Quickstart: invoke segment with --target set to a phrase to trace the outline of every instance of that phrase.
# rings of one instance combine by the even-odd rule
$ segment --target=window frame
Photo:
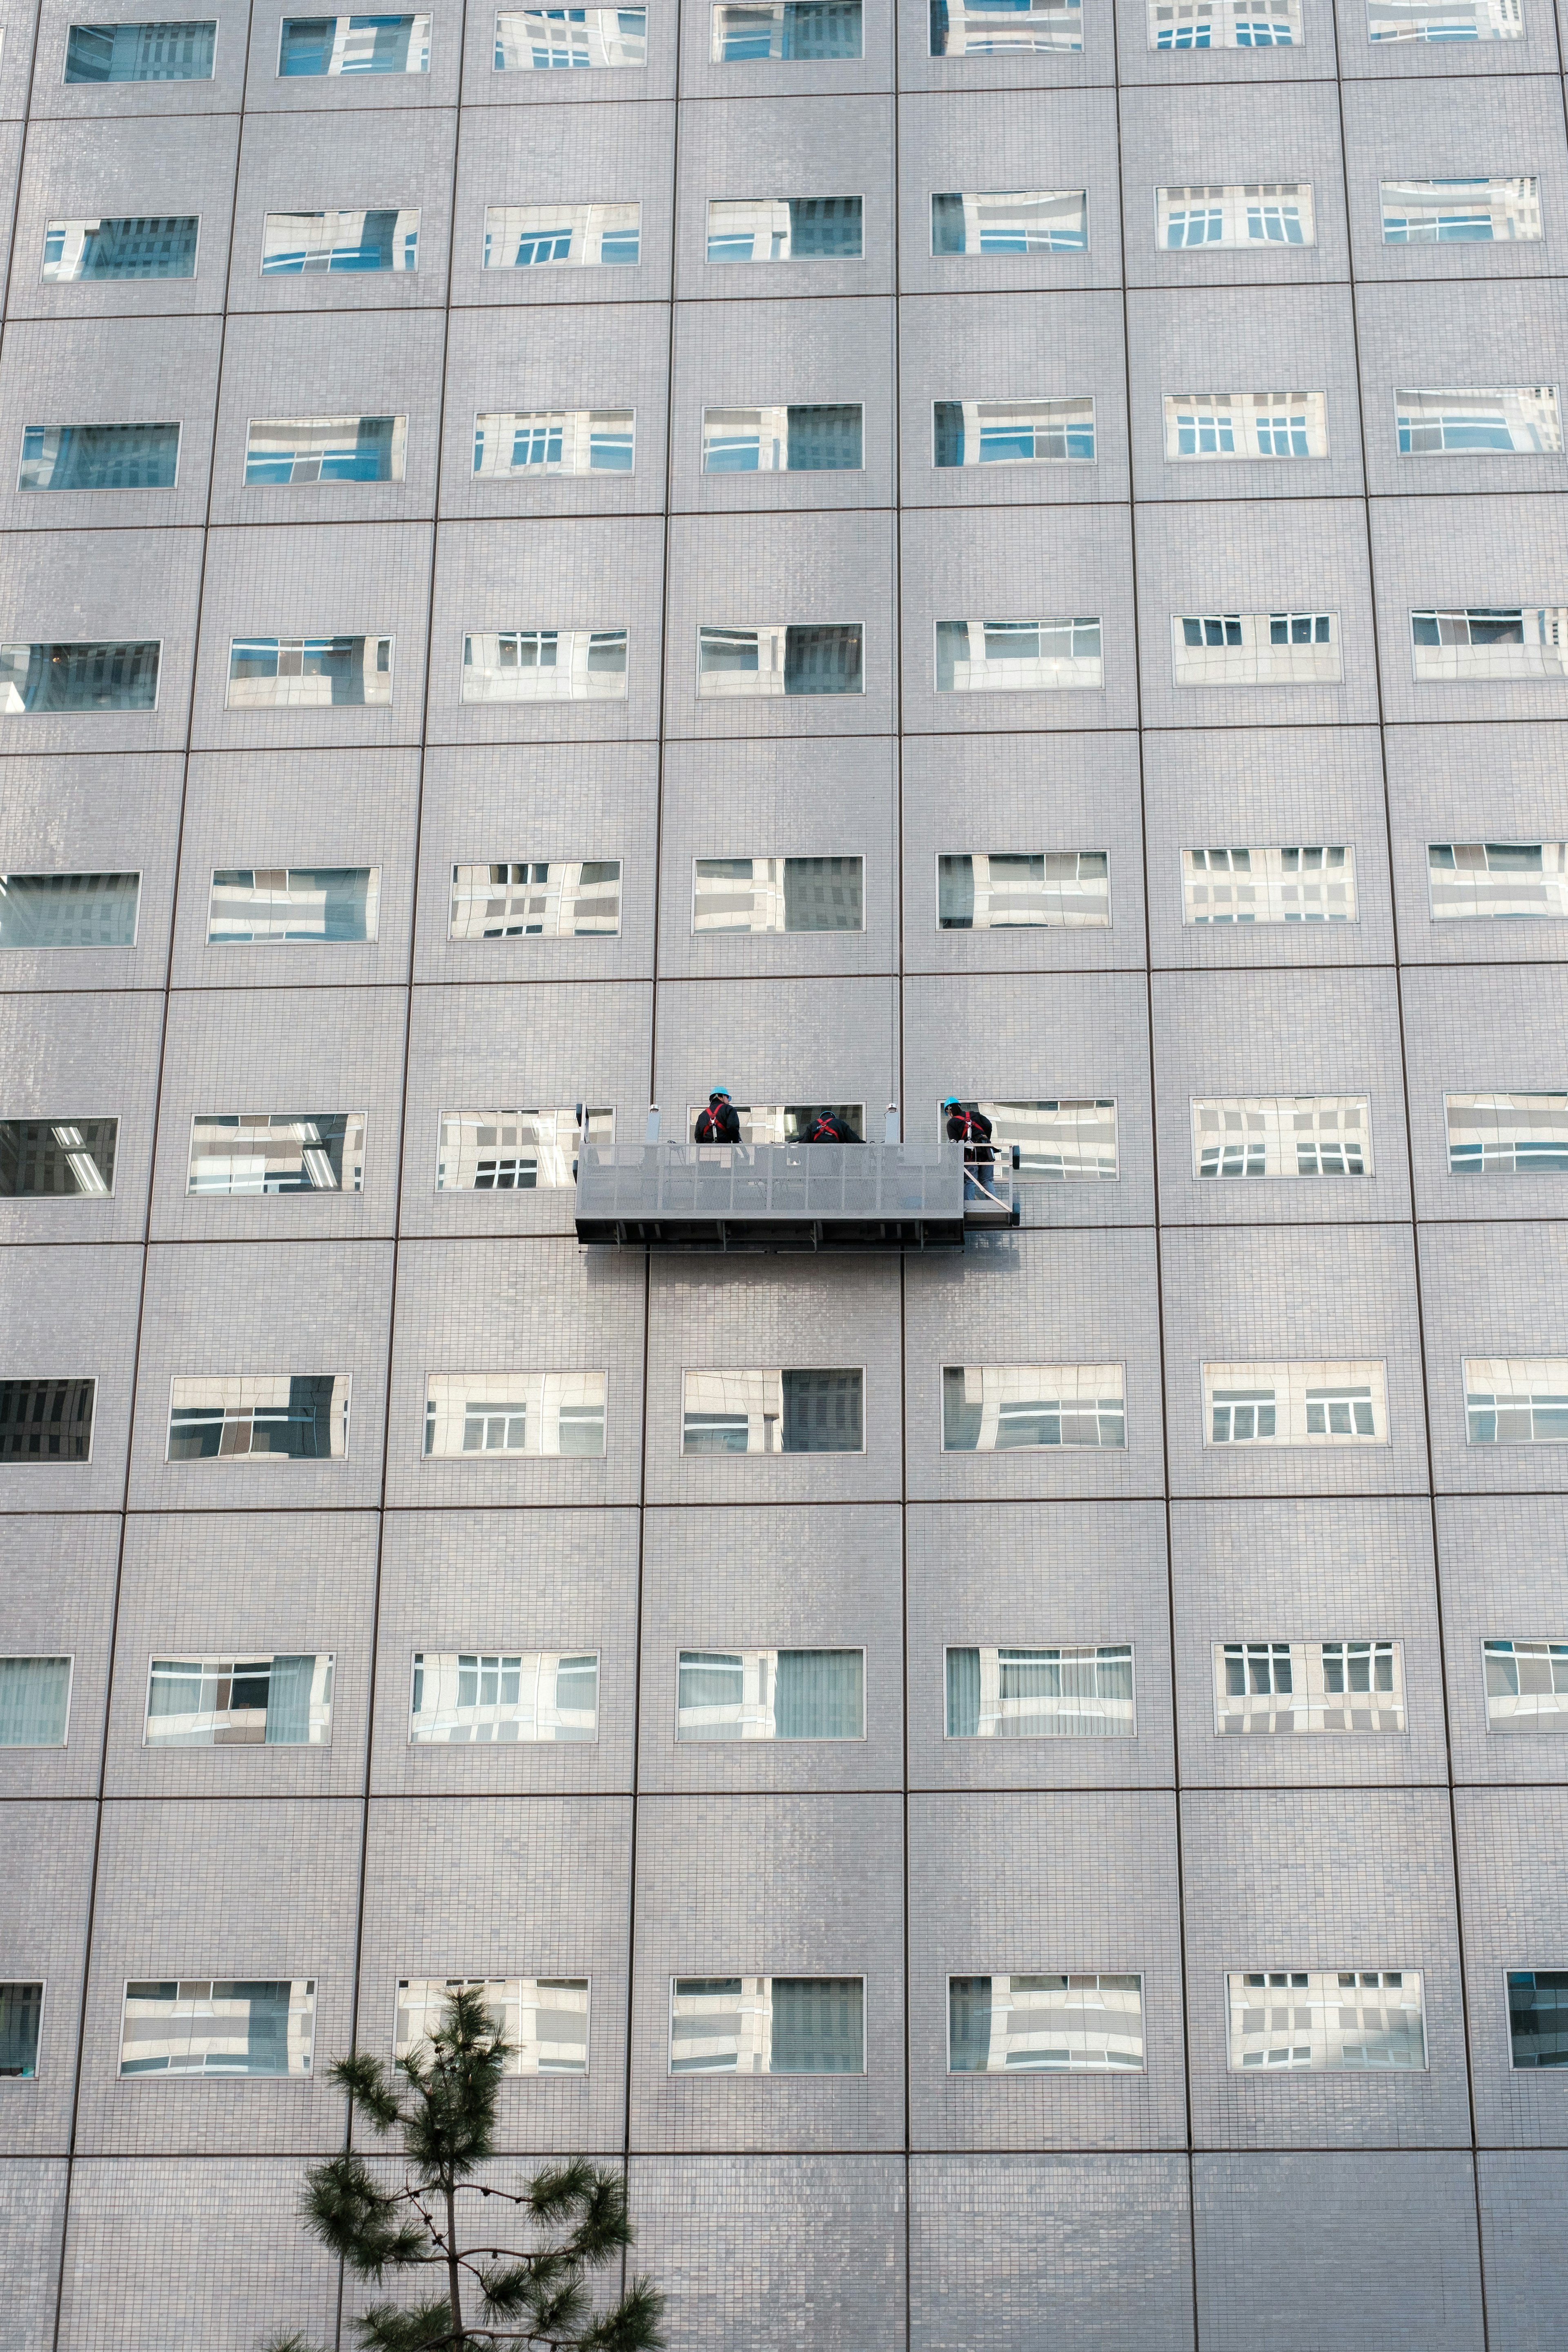
[[[8,1649],[0,1652],[0,1664],[58,1658],[63,1658],[67,1665],[66,1702],[60,1740],[49,1743],[7,1743],[0,1747],[0,1756],[12,1753],[47,1754],[65,1749],[68,1746],[71,1713],[75,1696],[75,1652],[20,1651]]]
[[[24,421],[22,446],[18,454],[16,479],[14,488],[17,495],[113,495],[123,489],[153,495],[180,488],[179,472],[184,446],[184,419],[169,418],[123,419],[114,418],[37,425]],[[173,425],[175,436],[175,459],[174,476],[168,483],[155,485],[99,486],[83,486],[58,490],[50,484],[42,491],[24,490],[20,475],[26,461],[26,435],[32,430],[68,432],[110,429],[146,429],[153,426],[167,427]]]
[[[944,1970],[944,2042],[946,2079],[973,2081],[1032,2080],[1041,2077],[1146,2077],[1149,2068],[1145,1972],[1142,1969],[1122,1969],[1097,1967],[1091,1969],[1009,1970],[1001,1969]],[[952,1983],[984,1977],[994,1984],[998,1975],[1006,1975],[1010,1983],[1014,1976],[1063,1976],[1065,1995],[1072,1990],[1072,1979],[1125,1977],[1136,1981],[1142,2056],[1136,2065],[1097,2064],[1019,2067],[1016,2069],[955,2068],[952,2063]]]
[[[784,1362],[751,1365],[698,1363],[681,1366],[676,1455],[682,1462],[763,1464],[847,1459],[870,1460],[868,1365],[864,1363],[842,1362],[830,1365]],[[856,1448],[785,1450],[782,1444],[776,1452],[725,1452],[686,1449],[687,1381],[689,1374],[777,1373],[781,1376],[794,1372],[858,1372],[860,1383],[861,1444]],[[783,1434],[782,1403],[780,1438]]]
[[[868,1646],[863,1643],[805,1643],[793,1642],[774,1643],[709,1644],[709,1654],[738,1655],[743,1660],[748,1654],[771,1655],[775,1662],[783,1654],[859,1655],[860,1661],[861,1729],[858,1733],[799,1736],[783,1736],[776,1731],[747,1740],[740,1725],[731,1735],[720,1738],[681,1738],[679,1685],[684,1658],[703,1654],[696,1644],[678,1644],[675,1653],[675,1693],[673,1715],[673,1745],[685,1748],[754,1747],[791,1748],[840,1748],[868,1741],[870,1707],[867,1663]]]

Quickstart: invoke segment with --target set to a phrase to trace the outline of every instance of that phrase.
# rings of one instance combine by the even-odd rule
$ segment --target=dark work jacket
[[[738,1144],[742,1139],[740,1119],[731,1103],[711,1104],[699,1114],[694,1125],[694,1140],[700,1143]]]
[[[961,1109],[949,1113],[946,1124],[947,1138],[963,1142],[965,1161],[971,1164],[991,1164],[995,1157],[989,1141],[993,1132],[992,1122],[982,1114]]]
[[[808,1143],[858,1143],[862,1140],[847,1124],[832,1113],[823,1112],[814,1118],[803,1139]]]

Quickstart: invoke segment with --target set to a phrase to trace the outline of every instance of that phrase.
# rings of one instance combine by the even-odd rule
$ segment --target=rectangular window
[[[1410,613],[1414,676],[1418,682],[1483,683],[1559,679],[1568,674],[1568,608],[1466,608]]]
[[[1509,1970],[1508,1977],[1511,2065],[1515,2070],[1568,2066],[1568,1969],[1552,1970]]]
[[[567,1106],[546,1109],[443,1111],[440,1116],[440,1141],[435,1189],[467,1192],[570,1188],[574,1182],[584,1119],[590,1143],[607,1149],[614,1141],[614,1109]]]
[[[1472,1444],[1553,1444],[1568,1442],[1568,1360],[1533,1359],[1466,1359],[1464,1364],[1468,1442]]]
[[[1229,2070],[1358,2071],[1392,2068],[1424,2070],[1426,2064],[1421,1971],[1376,1969],[1370,1970],[1229,1973]]]
[[[96,1384],[93,1379],[0,1379],[0,1466],[27,1466],[83,1463],[90,1460]]]
[[[73,1661],[69,1655],[0,1655],[0,1748],[64,1748],[67,1744]]]
[[[136,941],[140,874],[0,873],[0,950],[55,948],[133,947]]]
[[[472,473],[485,478],[574,477],[598,472],[629,474],[634,468],[635,412],[628,409],[482,413],[476,415]]]
[[[197,1112],[193,1118],[187,1187],[188,1194],[275,1194],[363,1191],[366,1114],[360,1112],[304,1114]]]
[[[174,488],[176,482],[181,426],[176,421],[173,423],[25,425],[17,488],[24,492]]]
[[[1360,1177],[1373,1173],[1369,1099],[1364,1097],[1194,1098],[1192,1105],[1194,1173],[1197,1179]]]
[[[964,1977],[948,1977],[948,2069],[951,2074],[1080,2073],[1142,2071],[1145,2063],[1141,1976],[1091,1973]]]
[[[1117,1115],[1114,1098],[1042,1098],[1032,1100],[977,1100],[963,1103],[962,1108],[980,1114],[991,1122],[993,1143],[999,1158],[1009,1160],[1016,1150],[1017,1181],[1115,1181],[1118,1175]],[[943,1118],[938,1132],[946,1130]]]
[[[1242,1444],[1280,1446],[1388,1444],[1384,1364],[1380,1361],[1355,1362],[1204,1363],[1203,1371],[1206,1445]]]
[[[825,1114],[837,1118],[852,1130],[852,1140],[864,1140],[864,1106],[857,1102],[805,1105],[755,1105],[733,1104],[741,1129],[741,1141],[746,1146],[803,1143],[817,1118]],[[701,1108],[688,1105],[686,1114],[688,1131],[694,1131]],[[710,1151],[724,1151],[731,1147],[719,1145],[706,1147]]]
[[[50,221],[47,223],[41,276],[45,284],[189,278],[195,275],[199,219],[197,215],[102,217]]]
[[[404,479],[406,417],[345,415],[314,418],[249,420],[245,476],[247,485],[296,486],[321,483],[397,481]]]
[[[863,625],[845,624],[776,624],[741,628],[707,625],[699,627],[698,693],[700,699],[862,693]]]
[[[709,200],[707,214],[706,260],[711,264],[784,262],[805,260],[843,260],[863,257],[863,200],[858,194],[797,198]]]
[[[940,930],[982,930],[1044,927],[1079,928],[1107,927],[1110,922],[1108,853],[1102,849],[1034,853],[943,854],[938,856],[938,919]]]
[[[488,2017],[510,2046],[500,2070],[504,2077],[584,2075],[588,2072],[590,1982],[588,1979],[516,1978],[398,1980],[394,2060],[406,2059],[441,2026],[458,1990],[478,1991],[484,1997]]]
[[[688,1370],[683,1376],[682,1453],[687,1456],[864,1453],[863,1373],[859,1368],[793,1370]]]
[[[237,1744],[330,1746],[334,1661],[332,1654],[276,1654],[245,1658],[154,1658],[151,1661],[144,1738],[147,1746],[201,1747]]]
[[[1279,923],[1357,920],[1353,846],[1320,845],[1190,849],[1182,852],[1184,921],[1189,924]]]
[[[149,712],[157,707],[161,641],[0,644],[0,715],[97,715],[108,712]]]
[[[107,1198],[112,1194],[118,1136],[117,1118],[64,1118],[50,1120],[0,1120],[0,1200],[74,1197]]]
[[[226,709],[247,711],[381,706],[391,702],[394,640],[390,635],[325,635],[297,639],[268,637],[231,639]]]
[[[538,8],[497,13],[493,63],[496,72],[565,69],[642,68],[647,63],[647,9],[643,6]]]
[[[1156,243],[1161,249],[1173,251],[1197,248],[1257,250],[1261,247],[1310,247],[1316,243],[1312,184],[1298,183],[1163,186],[1156,189]]]
[[[212,879],[206,944],[327,943],[370,942],[377,937],[380,868],[215,869]]]
[[[1368,39],[1372,42],[1489,42],[1523,38],[1525,35],[1521,0],[1367,0]]]
[[[714,63],[770,61],[815,62],[858,60],[863,56],[862,0],[720,0],[711,7],[710,61]]]
[[[1444,1095],[1450,1173],[1568,1173],[1568,1093],[1513,1093]]]
[[[693,930],[697,933],[791,933],[858,932],[864,930],[863,859],[858,856],[760,857],[700,858],[694,861]]]
[[[1491,1638],[1482,1642],[1488,1730],[1504,1734],[1556,1734],[1568,1732],[1568,1640]]]
[[[725,473],[795,470],[858,470],[863,468],[863,411],[861,404],[802,404],[754,408],[704,408],[702,429],[702,470]]]
[[[1173,675],[1177,687],[1221,688],[1339,683],[1342,676],[1338,614],[1331,613],[1274,613],[1172,616]]]
[[[864,1979],[742,1977],[736,1979],[674,1979],[671,1985],[670,2074],[864,2074]]]
[[[44,1992],[43,1982],[0,1981],[0,2078],[31,2079],[37,2076]]]
[[[415,1653],[409,1737],[410,1744],[592,1743],[598,1738],[598,1654],[522,1651],[515,1653]]]
[[[931,254],[935,257],[1016,257],[1046,253],[1086,251],[1088,245],[1087,192],[1081,189],[972,192],[932,194],[931,200]]]
[[[950,1646],[945,1653],[946,1737],[951,1738],[1039,1738],[1133,1737],[1135,1729],[1132,1646],[1124,1643],[1026,1649],[1006,1646]]]
[[[412,272],[416,269],[420,212],[418,207],[353,208],[341,207],[316,212],[268,213],[265,217],[262,274],[338,274],[351,272]]]
[[[1432,919],[1560,919],[1568,915],[1568,842],[1500,843],[1437,844],[1428,845],[1428,877]]]
[[[938,692],[982,692],[1008,690],[1097,689],[1102,688],[1101,624],[1099,616],[1070,616],[1035,620],[939,620],[935,625],[935,688]]]
[[[938,469],[987,465],[1032,466],[1067,462],[1094,462],[1096,455],[1094,402],[1088,394],[1058,399],[993,401],[970,399],[933,402],[933,464]]]
[[[1394,181],[1380,183],[1384,242],[1389,245],[1539,241],[1543,234],[1538,178],[1477,178]]]
[[[1326,458],[1329,454],[1325,395],[1322,392],[1168,394],[1163,396],[1164,451],[1167,461],[1291,458]]]
[[[1082,0],[929,0],[930,56],[963,58],[1080,52],[1082,48]]]
[[[487,269],[511,269],[540,266],[635,266],[640,261],[640,202],[487,206],[482,266]]]
[[[206,1460],[239,1461],[278,1458],[292,1460],[342,1460],[347,1456],[351,1381],[350,1375],[279,1375],[267,1376],[175,1377],[173,1381],[166,1459],[171,1463]]]
[[[1066,1447],[1121,1449],[1125,1444],[1124,1378],[1121,1364],[1100,1365],[948,1366],[942,1369],[942,1447],[944,1451],[1045,1450]]]
[[[681,1650],[679,1654],[676,1738],[679,1744],[706,1741],[861,1739],[865,1735],[865,1653],[858,1649],[820,1650],[744,1649],[732,1651]]]
[[[454,865],[449,917],[449,938],[465,941],[536,937],[554,939],[618,936],[621,926],[621,861],[614,860],[527,860]]]
[[[402,16],[359,16],[284,18],[280,30],[279,78],[393,74],[424,74],[428,72],[431,17],[426,14]]]
[[[119,2072],[121,2077],[183,2074],[309,2077],[312,2068],[315,1980],[245,1981],[205,1980],[128,1981],[125,1990]]]
[[[552,1373],[431,1374],[427,1376],[424,1452],[426,1458],[460,1459],[480,1455],[519,1458],[602,1457],[605,1452],[606,1375],[600,1370]]]
[[[212,78],[216,20],[148,22],[74,23],[69,26],[63,79],[67,85],[189,81]]]
[[[1303,37],[1300,0],[1273,0],[1273,5],[1259,6],[1255,0],[1146,0],[1149,48],[1173,51],[1300,46]]]
[[[626,698],[627,634],[625,629],[601,630],[534,628],[465,634],[462,699],[465,703],[623,699]]]
[[[1552,385],[1531,388],[1401,390],[1395,392],[1397,448],[1401,456],[1505,454],[1561,454],[1563,445],[1557,389]]]
[[[1400,1734],[1405,1727],[1401,1644],[1392,1640],[1341,1640],[1301,1642],[1251,1640],[1216,1643],[1213,1649],[1217,1734]]]

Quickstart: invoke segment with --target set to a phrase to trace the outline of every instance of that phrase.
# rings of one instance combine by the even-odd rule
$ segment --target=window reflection
[[[729,1979],[676,1979],[671,1981],[670,2074],[860,2074],[865,2073],[864,1979],[858,1977],[827,1978],[740,1977]]]
[[[0,1655],[0,1748],[63,1748],[67,1744],[73,1659],[68,1655]]]
[[[1193,924],[1314,922],[1357,919],[1354,849],[1349,845],[1261,845],[1183,851],[1184,921]]]
[[[0,716],[43,715],[95,715],[105,712],[153,711],[157,705],[162,641],[0,643]]]
[[[1033,620],[938,620],[936,624],[935,687],[938,692],[1027,691],[1047,689],[1099,688],[1103,685],[1100,618],[1082,615]]]
[[[1135,1731],[1132,1649],[1129,1643],[1098,1643],[1029,1649],[1006,1645],[951,1646],[945,1651],[947,1738],[1049,1738],[1132,1737]]]
[[[680,1743],[744,1740],[858,1739],[865,1736],[865,1657],[862,1650],[764,1649],[679,1651],[678,1665],[677,1740]]]
[[[247,1658],[153,1657],[151,1664],[143,1743],[150,1746],[184,1747],[247,1744],[330,1746],[334,1661],[332,1654],[272,1654]]]
[[[621,867],[620,860],[521,860],[453,865],[448,937],[456,940],[482,940],[534,937],[552,939],[616,936],[620,929]]]
[[[700,625],[698,696],[702,699],[862,693],[862,625],[858,623],[836,624],[777,624],[746,627]]]
[[[1142,1979],[1138,1975],[1089,1974],[949,1977],[949,2073],[959,2074],[1039,2072],[1112,2072],[1143,2069]]]
[[[1091,394],[1068,398],[1032,400],[945,400],[933,403],[933,461],[937,469],[991,465],[1028,466],[1064,462],[1092,462],[1096,456],[1094,403]]]
[[[1498,1637],[1482,1643],[1488,1729],[1505,1734],[1568,1733],[1568,1641]]]
[[[1205,1444],[1253,1444],[1284,1446],[1388,1442],[1384,1367],[1380,1361],[1287,1363],[1205,1363]]]
[[[268,213],[265,221],[261,274],[332,274],[374,272],[412,272],[416,269],[420,214],[419,207],[370,208],[337,207],[317,212]]]
[[[796,1370],[688,1370],[684,1375],[682,1454],[713,1455],[845,1453],[864,1452],[863,1375],[859,1368]]]
[[[117,1118],[63,1118],[48,1120],[0,1120],[0,1200],[76,1197],[108,1198],[113,1193],[118,1135]]]
[[[714,265],[862,258],[863,202],[858,194],[810,197],[711,200],[708,203],[706,260]]]
[[[584,1743],[598,1738],[598,1654],[526,1650],[476,1652],[420,1652],[414,1656],[409,1740],[414,1744]]]
[[[858,932],[864,929],[863,859],[858,856],[781,857],[698,858],[694,863],[693,931],[699,933],[763,933]]]
[[[140,883],[139,873],[0,873],[0,950],[58,948],[133,947],[136,942]]]
[[[365,1114],[358,1112],[305,1114],[198,1112],[193,1119],[187,1191],[195,1194],[278,1194],[319,1192],[361,1192],[363,1182]]]
[[[949,1366],[942,1370],[942,1450],[992,1452],[1069,1447],[1121,1448],[1126,1444],[1122,1366],[1113,1365]]]
[[[478,1991],[483,1998],[489,2021],[510,2046],[500,2071],[505,2078],[585,2074],[588,2071],[590,1981],[585,1978],[505,1978],[398,1980],[394,2060],[404,2060],[425,2045],[422,2054],[428,2058],[428,2039],[444,2022],[458,1990]]]
[[[775,62],[824,62],[859,59],[863,54],[862,0],[718,0],[711,9],[710,61],[714,63]]]
[[[299,486],[321,483],[391,481],[404,479],[406,431],[405,415],[348,415],[331,417],[251,420],[248,426],[245,478],[247,485]]]
[[[0,1465],[34,1466],[87,1462],[90,1459],[97,1382],[91,1379],[46,1378],[0,1379]]]
[[[1012,257],[1088,249],[1087,194],[1082,189],[932,194],[931,200],[931,252],[934,257],[965,256]]]
[[[1516,2069],[1568,2066],[1568,1970],[1561,1969],[1510,1970],[1508,1979],[1511,2065]]]
[[[207,933],[207,945],[369,942],[377,937],[380,868],[300,868],[215,870],[212,879]]]
[[[1217,1731],[1222,1735],[1395,1734],[1405,1729],[1401,1644],[1391,1640],[1340,1640],[1320,1642],[1239,1641],[1214,1645]]]
[[[465,703],[623,699],[626,697],[627,636],[625,629],[521,628],[496,632],[469,632],[464,637],[462,699]]]
[[[574,1183],[584,1124],[590,1143],[608,1147],[614,1140],[614,1109],[567,1106],[551,1109],[442,1111],[436,1184],[437,1192],[490,1192],[570,1188]]]
[[[1557,388],[1546,387],[1485,390],[1395,390],[1397,447],[1401,456],[1502,454],[1559,454],[1563,447]]]
[[[1194,1175],[1201,1180],[1367,1176],[1373,1172],[1369,1099],[1364,1097],[1322,1097],[1194,1098],[1191,1106]]]
[[[820,470],[858,470],[863,467],[863,409],[860,404],[800,404],[752,408],[709,407],[703,411],[702,464],[705,473],[724,473]]]
[[[487,270],[562,266],[597,267],[636,266],[640,260],[640,202],[487,206],[482,265]]]
[[[642,68],[647,59],[647,8],[642,6],[537,8],[498,12],[496,18],[493,65],[496,72]]]
[[[1275,2068],[1314,2072],[1426,2068],[1422,1976],[1420,1971],[1374,1969],[1231,1973],[1227,1978],[1230,2021],[1229,2064],[1232,2071]]]
[[[312,2066],[315,1990],[314,1980],[251,1981],[190,1979],[128,1982],[125,1987],[119,2072],[121,2077],[163,2074],[308,2077]]]
[[[1315,244],[1315,210],[1311,183],[1175,185],[1156,188],[1156,243],[1163,250],[1258,248],[1264,247],[1306,247]]]
[[[292,1460],[342,1460],[347,1456],[351,1388],[350,1375],[280,1375],[267,1376],[175,1377],[173,1381],[166,1459],[170,1462],[278,1458]]]
[[[175,486],[181,430],[179,422],[85,425],[30,425],[24,427],[18,489],[24,492],[163,488]]]
[[[424,1454],[438,1458],[602,1456],[605,1450],[605,1374],[599,1371],[549,1373],[431,1374],[427,1377]]]
[[[476,415],[472,474],[489,479],[518,478],[532,479],[603,473],[630,473],[633,469],[636,413],[629,409],[486,412]]]
[[[1075,54],[1082,49],[1082,0],[929,0],[929,47],[931,57],[974,58],[1026,54]]]
[[[225,708],[233,710],[297,709],[387,705],[392,699],[394,639],[389,635],[325,635],[295,639],[263,636],[231,639]]]
[[[1108,926],[1110,919],[1109,856],[1104,849],[1034,853],[966,853],[938,856],[939,929],[1005,929],[1039,927],[1085,928]]]
[[[1568,1360],[1533,1359],[1468,1359],[1464,1364],[1468,1439],[1469,1444],[1558,1444],[1568,1442]]]
[[[1429,844],[1427,855],[1432,919],[1561,919],[1568,914],[1568,842]]]
[[[1476,178],[1396,181],[1380,184],[1384,242],[1392,245],[1538,241],[1543,234],[1538,179]]]

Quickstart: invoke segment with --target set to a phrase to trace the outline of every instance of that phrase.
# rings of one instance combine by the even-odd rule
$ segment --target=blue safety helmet
[[[731,1099],[730,1090],[723,1087],[718,1087],[710,1090],[709,1101],[715,1101],[721,1098],[727,1100]]]

